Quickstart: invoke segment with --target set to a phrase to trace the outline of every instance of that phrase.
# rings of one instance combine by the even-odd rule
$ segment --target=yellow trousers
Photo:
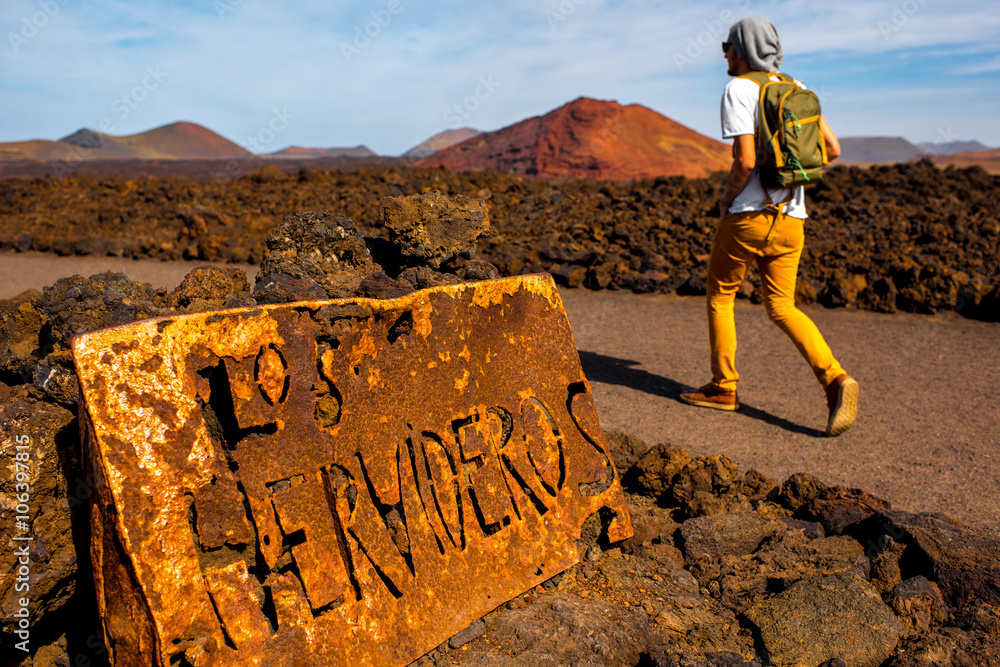
[[[812,369],[824,389],[837,377],[844,373],[815,324],[795,306],[794,300],[797,269],[804,242],[803,220],[769,212],[757,211],[726,216],[720,222],[713,241],[707,276],[707,301],[713,384],[722,390],[735,390],[739,376],[734,365],[737,345],[733,306],[736,294],[751,261],[756,260],[760,273],[764,303],[769,319],[788,335]]]

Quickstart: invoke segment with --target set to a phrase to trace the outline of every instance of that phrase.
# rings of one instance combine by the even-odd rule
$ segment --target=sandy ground
[[[62,277],[78,274],[87,277],[110,270],[125,273],[134,281],[149,283],[155,287],[167,287],[171,289],[179,285],[185,275],[194,268],[211,264],[207,262],[162,262],[154,260],[143,260],[137,261],[125,258],[81,256],[58,257],[50,254],[30,252],[26,253],[4,252],[0,254],[0,299],[6,299],[32,288],[40,290]],[[252,281],[257,271],[257,265],[229,265],[244,268]]]
[[[739,393],[742,407],[736,414],[689,406],[679,401],[679,393],[710,379],[704,299],[605,292],[564,291],[563,297],[586,374],[591,382],[603,428],[631,431],[651,444],[668,441],[699,455],[726,453],[743,468],[752,467],[780,480],[795,472],[809,472],[829,483],[860,487],[891,501],[896,509],[944,512],[969,523],[998,530],[1000,521],[1000,412],[992,393],[1000,383],[1000,325],[968,321],[954,316],[892,315],[806,307],[845,369],[860,382],[860,416],[851,430],[833,439],[822,434],[828,416],[824,392],[790,341],[767,320],[763,307],[737,302]]]
[[[827,417],[824,393],[792,345],[767,319],[761,306],[737,302],[741,410],[734,414],[692,407],[678,401],[679,393],[708,379],[708,350],[704,300],[699,298],[564,289],[563,298],[586,374],[591,382],[603,428],[631,431],[651,444],[668,441],[699,455],[726,453],[744,469],[751,466],[779,480],[795,472],[809,472],[830,483],[859,487],[890,500],[897,509],[944,512],[974,525],[1000,530],[1000,412],[992,395],[1000,380],[1000,325],[974,322],[951,316],[886,315],[853,311],[807,308],[842,364],[861,383],[860,416],[854,427],[837,439],[822,434]],[[67,274],[91,275],[108,269],[126,272],[132,279],[172,288],[199,262],[166,262],[6,253],[0,255],[0,298],[8,298],[30,287],[40,288]]]

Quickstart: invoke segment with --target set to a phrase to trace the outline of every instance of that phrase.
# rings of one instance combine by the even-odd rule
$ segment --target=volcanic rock
[[[720,653],[751,657],[753,653],[748,638],[740,635],[734,614],[699,592],[697,584],[688,572],[669,560],[662,561],[624,556],[610,552],[591,575],[587,574],[587,565],[577,566],[566,573],[552,594],[541,596],[528,607],[516,602],[486,617],[488,632],[457,657],[462,665],[634,665],[643,651],[654,650],[684,652],[695,655]]]
[[[851,572],[863,577],[868,575],[868,562],[860,545],[852,539],[844,537],[810,539],[801,531],[784,528],[778,531],[777,527],[771,536],[766,536],[752,553],[728,554],[717,556],[706,555],[696,559],[686,559],[691,571],[710,594],[731,609],[739,613],[770,595],[783,590],[803,578]],[[730,539],[741,541],[736,535],[729,534]],[[744,541],[742,552],[750,546]]]
[[[72,522],[67,502],[67,482],[61,465],[75,448],[78,431],[73,413],[56,405],[32,404],[20,399],[0,405],[0,456],[4,469],[11,472],[0,479],[0,496],[4,503],[0,518],[0,527],[8,545],[0,554],[0,621],[8,638],[13,637],[18,621],[14,614],[21,606],[18,602],[23,598],[29,600],[28,607],[33,626],[40,619],[61,609],[72,597],[76,589],[77,552],[72,533]],[[20,503],[28,506],[26,516],[14,510]]]
[[[119,240],[111,240],[88,237],[75,242],[72,246],[74,253],[78,255],[110,256],[121,257],[125,254],[125,244]]]
[[[481,619],[477,619],[464,629],[459,632],[449,639],[448,643],[450,648],[454,649],[459,648],[467,644],[483,634],[487,629],[486,625]]]
[[[459,267],[456,274],[465,281],[480,280],[492,280],[500,277],[498,269],[491,263],[483,260],[473,259],[467,261],[462,258],[456,258],[455,265]]]
[[[327,291],[312,278],[294,278],[288,275],[279,273],[273,273],[265,275],[258,274],[253,291],[253,295],[256,301],[261,304],[273,304],[297,301],[324,300],[328,298]]]
[[[407,282],[390,278],[384,271],[378,271],[365,277],[362,281],[357,291],[357,295],[365,298],[382,299],[391,299],[400,297],[412,292],[415,288]],[[454,276],[448,276],[455,281],[441,284],[459,284],[462,280]]]
[[[74,410],[80,398],[78,381],[74,371],[74,364],[68,351],[62,350],[48,354],[35,365],[31,378],[33,386],[40,396],[44,396],[49,402]]]
[[[626,478],[636,492],[646,495],[657,500],[663,498],[673,487],[674,481],[679,473],[693,459],[684,449],[664,443],[660,443],[651,448],[639,458],[635,465],[635,469],[628,474]]]
[[[830,487],[819,491],[814,498],[798,508],[795,514],[796,518],[820,523],[828,535],[841,534],[845,528],[866,518],[877,511],[892,508],[889,502],[859,489],[853,489],[842,487]],[[782,489],[788,489],[783,497],[788,505],[797,504],[813,493],[812,489],[817,488],[814,479],[793,475]]]
[[[903,624],[904,637],[925,634],[944,623],[947,617],[947,612],[938,586],[919,575],[900,583],[882,597]]]
[[[169,296],[171,308],[186,312],[198,312],[208,310],[234,308],[256,305],[252,295],[246,273],[241,269],[210,266],[197,268],[186,275],[179,286]]]
[[[412,289],[422,289],[460,283],[461,279],[453,274],[449,274],[436,271],[426,266],[419,266],[405,269],[397,276],[397,280],[402,284],[408,286]]]
[[[554,270],[552,274],[557,283],[561,286],[573,288],[582,287],[587,275],[587,268],[579,265],[567,265]]]
[[[952,665],[956,667],[1000,667],[1000,635],[992,635],[978,631],[966,631],[953,627],[943,627],[908,645],[905,652],[900,652],[886,663],[886,667],[936,667],[940,665]]]
[[[682,552],[674,546],[675,537],[681,526],[673,521],[670,512],[641,497],[631,496],[630,504],[633,532],[633,536],[621,544],[622,552],[629,554],[637,554],[647,557],[659,559],[669,558],[680,566],[684,566],[684,557]]]
[[[429,194],[406,197],[386,197],[381,201],[380,210],[386,228],[390,234],[390,240],[395,244],[407,265],[424,265],[437,269],[445,262],[457,257],[472,258],[476,251],[476,242],[491,233],[488,210],[485,202],[480,199],[472,199],[462,196],[448,197],[437,191]]]
[[[487,617],[488,631],[480,641],[500,650],[487,652],[479,642],[469,646],[462,662],[471,667],[515,667],[519,665],[586,665],[611,664],[632,665],[638,661],[642,646],[667,640],[667,633],[649,621],[649,615],[640,607],[630,607],[603,600],[589,600],[558,590],[524,609],[509,610]]]
[[[655,647],[643,655],[643,660],[639,663],[639,667],[761,667],[761,663],[755,660],[746,661],[740,654],[729,652],[709,652],[703,655],[698,655],[680,651],[668,646]]]
[[[779,521],[767,519],[753,513],[724,513],[693,518],[685,522],[681,528],[682,548],[687,559],[692,562],[705,557],[718,559],[724,556],[740,556],[752,554],[767,539],[786,532],[786,526]]]
[[[618,470],[622,473],[624,479],[629,474],[633,466],[650,448],[642,439],[632,434],[618,430],[605,431],[605,438],[608,444],[609,450]]]
[[[896,542],[889,535],[881,535],[873,543],[869,542],[866,551],[870,558],[871,566],[869,580],[876,589],[883,594],[893,589],[902,582],[903,576],[900,561],[905,551],[905,546]]]
[[[844,531],[866,544],[873,544],[885,534],[906,547],[900,566],[904,578],[921,575],[936,583],[949,607],[960,608],[978,601],[1000,608],[1000,540],[997,536],[962,524],[944,515],[925,513],[913,513],[882,510]]]
[[[34,306],[44,314],[48,328],[46,342],[67,349],[69,340],[73,335],[91,330],[123,324],[165,313],[167,305],[165,290],[154,290],[148,283],[134,283],[125,274],[108,272],[86,278],[75,276],[60,279],[50,287],[45,287]]]
[[[674,501],[683,506],[688,504],[697,497],[699,493],[714,495],[729,489],[737,479],[737,465],[724,455],[717,455],[709,457],[700,457],[692,460],[682,468],[675,479],[671,489],[671,494]]]
[[[782,483],[777,497],[778,501],[792,510],[796,510],[814,499],[826,488],[825,484],[813,476],[805,473],[795,473]]]
[[[32,379],[35,363],[45,353],[40,348],[39,336],[46,322],[46,316],[35,304],[40,294],[35,290],[30,290],[10,300],[0,303],[0,378],[9,385],[17,385]]]
[[[328,298],[339,298],[353,295],[365,277],[379,270],[352,220],[326,211],[301,213],[286,217],[280,227],[267,234],[266,243],[270,253],[260,266],[259,275],[265,278],[273,274],[286,275],[298,280],[309,279],[324,289]]]
[[[837,657],[853,667],[878,667],[891,655],[903,633],[903,628],[891,611],[866,581],[852,574],[805,578],[777,597],[763,601],[745,612],[745,616],[759,631],[767,657],[775,667],[789,667],[802,664],[815,665]]]
[[[776,496],[776,492],[779,486],[777,481],[752,468],[747,470],[739,484],[738,492],[752,500],[760,501],[769,500]]]

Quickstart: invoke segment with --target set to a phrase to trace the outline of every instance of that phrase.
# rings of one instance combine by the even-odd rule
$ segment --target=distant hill
[[[930,158],[934,163],[940,166],[953,165],[960,168],[978,166],[993,174],[1000,174],[1000,148],[986,150],[959,152],[948,155],[937,155]]]
[[[861,162],[865,163],[880,162],[904,162],[913,158],[921,153],[922,149],[901,137],[880,137],[843,137],[839,138],[842,151],[840,160],[844,162]]]
[[[922,142],[917,145],[921,152],[927,154],[948,155],[956,153],[963,152],[990,150],[989,147],[976,140],[970,141],[959,141],[943,143],[929,142]]]
[[[221,159],[248,156],[249,152],[233,142],[198,124],[187,122],[177,122],[137,134],[122,136],[109,135],[84,128],[57,141],[39,140],[0,143],[0,160],[26,160],[77,161],[127,159]]]
[[[467,127],[463,128],[445,130],[435,135],[404,153],[401,157],[408,158],[424,158],[438,151],[483,133],[479,130]]]
[[[354,147],[310,148],[298,146],[290,146],[284,149],[266,155],[266,157],[277,159],[289,159],[332,158],[341,157],[364,158],[378,157],[376,153],[363,145]]]
[[[64,143],[48,140],[29,140],[16,142],[0,142],[0,161],[41,160],[62,160],[74,154],[72,147]]]
[[[961,152],[988,150],[988,147],[978,141],[960,141],[943,143],[925,142],[914,144],[901,137],[891,137],[877,136],[875,137],[843,137],[839,139],[842,150],[841,161],[863,163],[889,163],[904,162],[922,155],[934,155],[943,156]]]
[[[700,134],[650,109],[637,104],[623,106],[616,102],[581,97],[542,116],[534,117],[493,132],[483,133],[444,149],[418,162],[418,166],[443,166],[454,171],[486,168],[517,174],[545,177],[567,177],[626,180],[675,175],[698,177],[730,168],[732,151],[728,145]]]

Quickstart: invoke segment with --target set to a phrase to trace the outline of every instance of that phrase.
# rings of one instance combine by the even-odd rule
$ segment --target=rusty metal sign
[[[393,300],[314,301],[155,319],[78,336],[72,345],[87,412],[84,435],[100,493],[92,509],[93,555],[99,602],[114,665],[406,665],[488,611],[579,561],[576,543],[585,519],[605,507],[614,515],[609,531],[612,541],[631,535],[629,518],[561,302],[549,275],[539,275],[434,288]]]

